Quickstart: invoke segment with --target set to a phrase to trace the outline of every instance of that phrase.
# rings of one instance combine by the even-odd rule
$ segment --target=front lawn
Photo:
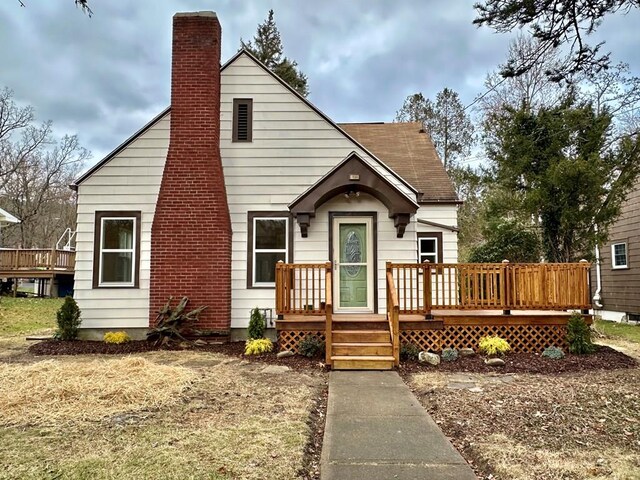
[[[320,368],[311,369],[292,361],[291,368],[242,359],[229,346],[230,355],[215,351],[191,350],[138,352],[134,354],[34,356],[27,348],[30,344],[24,340],[24,335],[54,332],[55,314],[63,299],[4,298],[0,300],[0,468],[0,479],[136,479],[152,478],[175,479],[270,479],[317,478],[317,432],[324,413],[323,399],[326,393],[326,373]]]
[[[608,337],[624,340],[637,343],[640,343],[640,325],[638,325],[627,323],[622,323],[598,319],[595,323],[596,330]]]

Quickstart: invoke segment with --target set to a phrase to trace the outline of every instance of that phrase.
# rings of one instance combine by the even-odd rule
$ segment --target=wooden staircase
[[[332,323],[331,363],[333,370],[389,370],[393,368],[394,364],[393,347],[388,322],[385,315],[376,315],[372,314],[364,315],[344,314],[346,315],[334,315]]]

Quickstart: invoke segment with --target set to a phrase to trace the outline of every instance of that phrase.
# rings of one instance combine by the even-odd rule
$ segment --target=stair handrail
[[[332,311],[333,313],[332,304],[332,263],[327,261],[325,275],[325,313],[326,317],[325,332],[325,362],[327,365],[331,365],[332,347]]]
[[[56,244],[56,250],[72,251],[71,243],[75,236],[77,232],[68,227],[61,236],[58,240]],[[66,241],[62,247],[59,246],[66,238]]]
[[[393,277],[391,261],[386,263],[386,282],[387,312],[387,318],[389,323],[391,338],[394,361],[394,366],[399,366],[399,305],[398,296]]]

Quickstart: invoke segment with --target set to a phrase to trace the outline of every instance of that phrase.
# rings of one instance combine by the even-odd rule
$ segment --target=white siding
[[[78,189],[78,212],[75,287],[74,295],[82,312],[82,328],[126,328],[147,327],[149,311],[150,245],[151,227],[167,152],[169,135],[169,116],[168,114],[83,182]],[[95,212],[105,210],[125,210],[141,211],[140,268],[140,288],[124,289],[104,288],[92,289]]]
[[[354,151],[411,199],[415,197],[407,187],[314,111],[245,56],[241,56],[221,75],[221,151],[233,232],[232,257],[232,328],[247,327],[250,309],[256,306],[274,308],[274,289],[247,289],[247,211],[286,211],[288,204]],[[83,312],[83,328],[103,328],[145,327],[148,323],[150,244],[150,231],[169,141],[169,114],[96,172],[79,186],[76,296]],[[140,289],[92,289],[94,214],[96,210],[140,210],[142,214]],[[384,279],[383,268],[385,260],[416,261],[416,225],[413,218],[402,240],[396,239],[393,223],[383,205],[375,199],[363,195],[357,206],[342,204],[338,198],[320,208],[309,229],[309,238],[302,239],[295,221],[294,261],[324,261],[328,259],[327,211],[353,208],[378,211],[378,246],[380,305],[384,306]],[[253,98],[253,142],[234,144],[231,140],[233,98]],[[455,224],[455,207],[437,206],[432,215],[420,209],[418,217],[445,224]],[[456,261],[455,234],[444,233],[445,260]]]
[[[416,218],[452,227],[457,227],[457,205],[423,205],[416,214]],[[443,256],[442,263],[457,263],[458,259],[457,237],[457,233],[445,228],[431,226],[419,223],[416,223],[416,232],[441,232],[443,239]]]

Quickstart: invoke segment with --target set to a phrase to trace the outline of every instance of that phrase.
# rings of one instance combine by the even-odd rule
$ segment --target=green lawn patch
[[[55,298],[24,298],[2,297],[0,300],[0,337],[35,334],[42,333],[51,333],[56,327],[56,313],[62,304],[63,299]]]
[[[615,322],[611,321],[598,320],[595,322],[596,330],[608,337],[625,340],[637,343],[640,343],[640,325],[636,325],[632,324]]]

